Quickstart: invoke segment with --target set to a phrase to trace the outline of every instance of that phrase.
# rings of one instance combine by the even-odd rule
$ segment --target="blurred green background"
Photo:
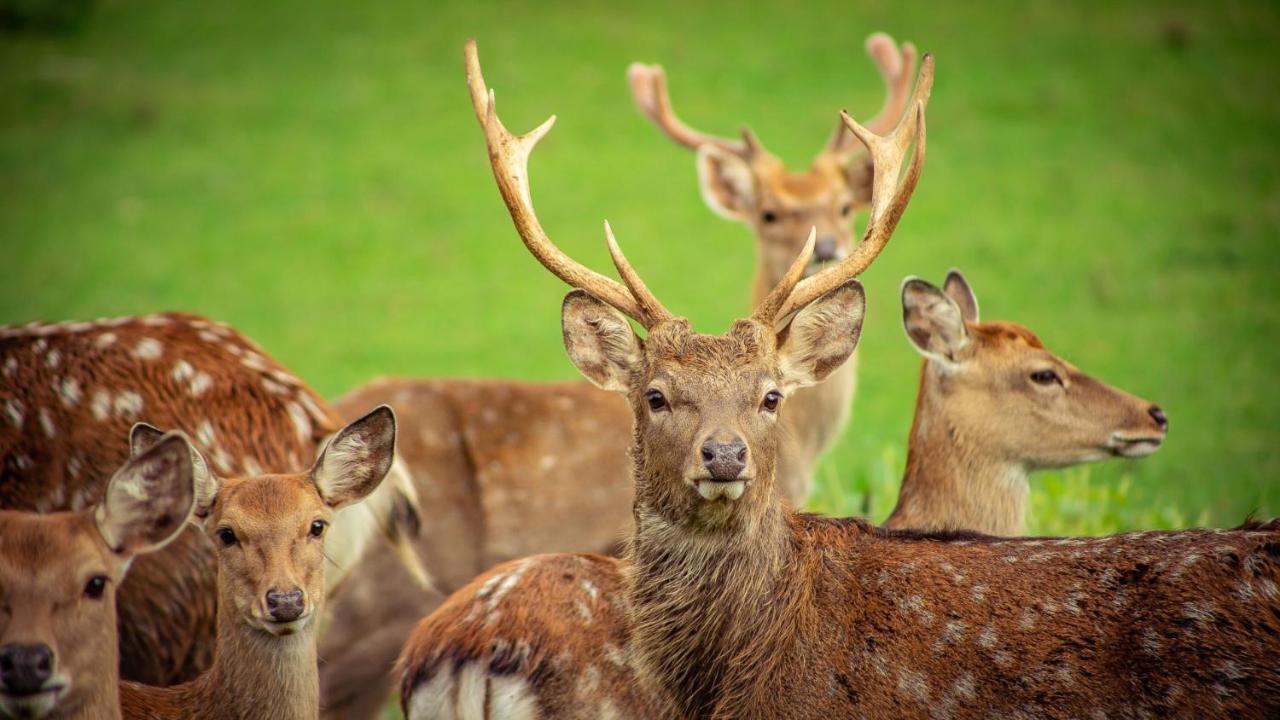
[[[635,112],[623,76],[630,60],[664,62],[676,107],[693,126],[726,135],[749,123],[769,147],[799,168],[821,147],[841,107],[865,118],[879,108],[883,89],[862,48],[867,33],[881,29],[937,54],[938,74],[929,114],[929,158],[921,185],[892,245],[865,277],[870,303],[853,421],[821,470],[815,508],[883,518],[893,504],[913,405],[918,361],[899,328],[898,284],[909,273],[938,282],[952,265],[966,271],[989,318],[1021,321],[1083,370],[1163,405],[1173,423],[1167,446],[1151,459],[1036,476],[1032,531],[1094,533],[1123,528],[1237,523],[1249,512],[1280,514],[1280,393],[1274,372],[1280,367],[1280,185],[1280,6],[1275,3],[1083,3],[717,2],[571,3],[102,0],[68,29],[9,29],[0,38],[0,323],[188,309],[233,323],[330,397],[379,374],[575,378],[558,338],[560,283],[526,255],[497,195],[463,83],[461,43],[474,34],[508,125],[523,131],[555,112],[561,120],[534,160],[534,192],[543,222],[562,247],[595,268],[609,268],[600,227],[608,216],[640,272],[668,305],[712,333],[746,311],[754,254],[749,231],[713,216],[699,199],[692,154],[672,145]],[[39,0],[4,0],[8,8],[40,5]]]

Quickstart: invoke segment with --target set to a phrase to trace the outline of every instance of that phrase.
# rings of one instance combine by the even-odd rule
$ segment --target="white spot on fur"
[[[994,628],[989,625],[982,629],[977,637],[977,641],[978,645],[986,649],[990,649],[996,646],[998,640],[998,636]]]
[[[263,377],[261,380],[261,384],[268,392],[279,395],[286,395],[290,394],[291,390],[267,377]]]
[[[269,367],[264,360],[258,353],[250,351],[245,353],[245,355],[241,360],[241,364],[251,369],[261,372],[265,372]]]
[[[1019,622],[1020,629],[1025,630],[1030,630],[1035,627],[1036,619],[1036,614],[1034,608],[1028,607],[1023,609]]]
[[[21,428],[24,423],[24,404],[19,400],[11,399],[6,401],[5,406],[5,412],[11,424],[16,428]]]
[[[15,453],[13,456],[14,462],[17,468],[21,470],[30,470],[33,466],[33,462],[30,457],[23,453]]]
[[[956,679],[953,685],[952,692],[954,696],[966,701],[971,701],[975,699],[976,695],[973,677],[966,672]]]
[[[46,436],[51,439],[57,436],[57,432],[51,414],[47,408],[42,407],[38,411],[39,422]]]
[[[589,623],[593,620],[593,615],[589,607],[583,602],[575,598],[574,602],[576,610],[584,622]]]
[[[157,314],[153,314],[141,318],[141,322],[145,325],[152,327],[159,327],[169,325],[172,321],[167,317]]]
[[[192,379],[189,386],[190,394],[194,397],[198,397],[208,390],[212,385],[213,381],[211,376],[203,371],[199,371]]]
[[[50,350],[46,356],[46,366],[50,368],[55,368],[59,366],[61,361],[61,353],[57,348]]]
[[[598,597],[599,591],[597,587],[590,579],[585,578],[580,581],[580,587],[589,595],[592,600],[594,600]]]
[[[1183,617],[1197,623],[1208,623],[1213,621],[1216,607],[1212,603],[1206,602],[1189,602],[1183,604],[1181,613]]]
[[[118,340],[117,335],[113,332],[104,332],[96,337],[94,343],[97,348],[105,348],[114,344]]]
[[[78,455],[72,454],[69,458],[67,464],[67,473],[73,478],[78,478],[80,475],[82,467],[82,463]],[[88,486],[80,489],[82,493],[88,494],[89,490]]]
[[[44,338],[39,338],[34,344],[34,350],[37,354],[42,353],[46,351],[48,347],[48,340]]]
[[[980,583],[973,585],[970,591],[974,601],[980,603],[984,602],[987,590],[987,585]]]
[[[10,357],[6,359],[4,366],[4,373],[6,377],[12,377],[16,372],[18,364],[17,358]]]
[[[265,473],[262,467],[253,456],[244,456],[241,461],[241,466],[247,475],[254,476],[264,475]]]
[[[628,664],[625,653],[619,648],[611,643],[606,643],[603,649],[605,656],[611,663],[620,668],[626,668]]]
[[[299,439],[305,442],[310,441],[312,434],[312,426],[309,418],[307,414],[297,402],[290,401],[287,405],[287,410],[294,424]]]
[[[200,330],[197,334],[200,339],[208,343],[215,344],[220,342],[219,336],[208,330]]]
[[[131,391],[123,391],[114,399],[113,406],[116,416],[126,418],[135,418],[141,413],[143,406],[143,399],[138,393]]]
[[[195,438],[198,443],[206,447],[212,447],[215,439],[215,433],[210,421],[206,419],[201,421],[195,428]]]
[[[160,357],[163,353],[163,345],[157,340],[147,337],[143,337],[136,345],[131,353],[134,358],[141,360],[154,360]]]
[[[192,365],[187,360],[180,360],[174,365],[171,376],[176,383],[181,383],[187,380],[193,376],[195,371]]]
[[[91,410],[94,418],[100,422],[109,419],[111,408],[111,400],[110,395],[106,390],[98,389],[93,394],[90,404]]]
[[[539,465],[541,471],[545,473],[551,471],[556,465],[558,461],[556,456],[551,454],[545,454],[540,458]]]
[[[903,668],[898,669],[897,687],[902,692],[923,705],[929,703],[930,687],[926,679],[922,674]]]
[[[74,407],[81,398],[81,393],[79,381],[73,378],[62,378],[61,380],[55,379],[53,386],[54,390],[59,396],[64,406],[68,408]]]

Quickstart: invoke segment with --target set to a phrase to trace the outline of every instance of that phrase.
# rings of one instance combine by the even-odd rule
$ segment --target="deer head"
[[[391,468],[395,439],[395,417],[390,408],[383,405],[336,433],[307,472],[226,479],[215,475],[194,447],[189,448],[195,469],[196,500],[194,516],[216,549],[218,565],[219,614],[223,619],[231,618],[250,629],[276,636],[289,636],[312,626],[324,596],[324,538],[335,510],[361,500],[376,489]],[[148,448],[161,431],[142,423],[135,427],[131,442],[135,452]]]
[[[717,137],[690,128],[676,116],[668,96],[665,73],[661,65],[632,64],[627,72],[635,103],[646,116],[676,143],[696,152],[700,189],[708,206],[722,217],[747,223],[759,238],[759,293],[777,285],[798,253],[809,229],[816,228],[815,252],[806,273],[813,274],[822,264],[841,259],[851,251],[854,240],[852,214],[872,201],[872,162],[843,121],[837,123],[835,133],[807,170],[790,172],[779,158],[767,151],[752,131],[743,129],[740,140]],[[875,33],[867,39],[866,48],[886,84],[886,99],[878,116],[866,125],[872,133],[883,134],[892,129],[909,105],[917,53],[909,41],[900,47],[885,33]]]
[[[20,718],[56,717],[117,709],[116,692],[117,674],[116,591],[134,556],[160,549],[182,529],[193,507],[193,471],[185,439],[177,434],[159,435],[151,447],[128,460],[109,480],[102,503],[86,511],[39,514],[0,510],[0,716]]]
[[[902,285],[903,324],[911,344],[926,359],[920,402],[946,403],[938,413],[950,426],[976,429],[969,441],[995,444],[989,454],[1022,464],[1029,470],[1066,466],[1116,456],[1145,457],[1160,447],[1168,428],[1168,420],[1159,407],[1092,378],[1046,349],[1037,336],[1019,324],[1003,322],[979,323],[977,299],[965,278],[955,270],[949,272],[942,290],[916,278],[908,278]],[[992,411],[998,397],[999,412]]]
[[[870,217],[864,238],[855,251],[829,268],[803,279],[816,245],[813,229],[775,288],[760,302],[751,318],[737,321],[724,336],[696,334],[687,321],[666,310],[627,262],[606,222],[606,241],[622,284],[581,266],[557,248],[543,230],[532,207],[527,164],[532,148],[549,131],[554,117],[527,135],[511,135],[497,117],[493,91],[486,91],[474,42],[468,42],[466,56],[473,107],[484,130],[496,181],[525,245],[546,268],[577,289],[567,295],[561,312],[565,343],[572,362],[597,386],[627,395],[634,411],[638,470],[637,504],[657,509],[676,522],[715,527],[731,525],[769,502],[780,433],[776,428],[777,415],[789,392],[819,381],[849,358],[858,340],[865,304],[863,289],[855,279],[885,247],[917,183],[925,152],[924,110],[932,80],[933,60],[926,55],[909,111],[886,137],[877,136],[843,113],[844,125],[867,146],[874,170]],[[912,142],[916,148],[900,186],[899,181]],[[628,317],[647,329],[643,340],[632,329]]]

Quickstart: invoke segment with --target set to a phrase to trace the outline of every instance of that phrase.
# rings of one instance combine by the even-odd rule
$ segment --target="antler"
[[[889,34],[878,32],[868,36],[865,46],[867,53],[872,59],[885,83],[886,95],[882,108],[875,118],[866,124],[873,133],[883,134],[891,130],[899,120],[908,105],[908,99],[911,95],[911,83],[914,72],[917,53],[915,46],[910,42],[904,42],[900,48]],[[839,122],[824,152],[837,155],[848,154],[856,148],[854,134],[846,130],[845,122]]]
[[[508,131],[497,116],[494,92],[485,85],[474,39],[469,39],[465,46],[467,79],[476,116],[485,134],[491,164],[498,187],[516,227],[527,248],[541,264],[568,284],[586,291],[636,320],[647,329],[672,316],[648,290],[622,254],[606,222],[606,237],[615,264],[627,287],[578,263],[553,244],[543,229],[533,208],[528,178],[528,159],[534,147],[549,131],[555,120],[554,115],[526,135],[515,135]]]
[[[677,143],[693,150],[708,144],[748,160],[765,153],[757,137],[748,128],[742,130],[742,140],[732,140],[706,134],[692,129],[678,118],[672,108],[667,89],[665,72],[661,65],[653,64],[632,63],[628,69],[628,78],[635,101],[642,113]]]
[[[800,309],[820,296],[864,271],[884,249],[916,187],[925,157],[926,143],[925,110],[929,99],[934,73],[933,55],[925,54],[909,107],[915,109],[903,116],[887,136],[878,135],[859,124],[845,112],[841,112],[842,123],[868,148],[873,168],[871,206],[867,227],[861,242],[850,255],[839,262],[799,282],[774,318],[781,319]],[[914,140],[914,150],[906,175],[899,185],[902,166]]]

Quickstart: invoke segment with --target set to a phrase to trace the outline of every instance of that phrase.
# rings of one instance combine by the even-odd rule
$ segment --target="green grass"
[[[77,318],[181,308],[225,319],[254,337],[324,393],[333,396],[377,374],[574,377],[558,338],[560,284],[526,255],[496,194],[462,79],[461,42],[475,34],[508,124],[522,130],[557,112],[561,119],[534,162],[534,191],[544,224],[565,249],[600,270],[608,267],[599,221],[608,216],[633,260],[666,304],[717,333],[746,310],[753,255],[749,233],[710,214],[698,196],[692,157],[657,134],[632,108],[622,73],[631,60],[662,61],[671,73],[676,105],[692,124],[725,134],[748,122],[770,147],[798,166],[819,148],[842,106],[864,116],[878,108],[881,89],[861,48],[866,33],[881,28],[938,54],[938,77],[929,113],[929,160],[919,189],[892,245],[866,276],[870,306],[854,420],[821,471],[817,508],[885,516],[897,489],[919,362],[900,331],[896,292],[904,274],[940,281],[951,265],[967,272],[989,318],[1021,321],[1080,368],[1165,406],[1173,425],[1167,446],[1149,460],[1111,463],[1033,480],[1033,531],[1094,533],[1136,527],[1237,523],[1247,512],[1280,513],[1280,394],[1274,373],[1280,366],[1280,186],[1279,6],[1268,2],[1223,4],[775,2],[524,3],[104,1],[77,33],[0,37],[0,322]]]

